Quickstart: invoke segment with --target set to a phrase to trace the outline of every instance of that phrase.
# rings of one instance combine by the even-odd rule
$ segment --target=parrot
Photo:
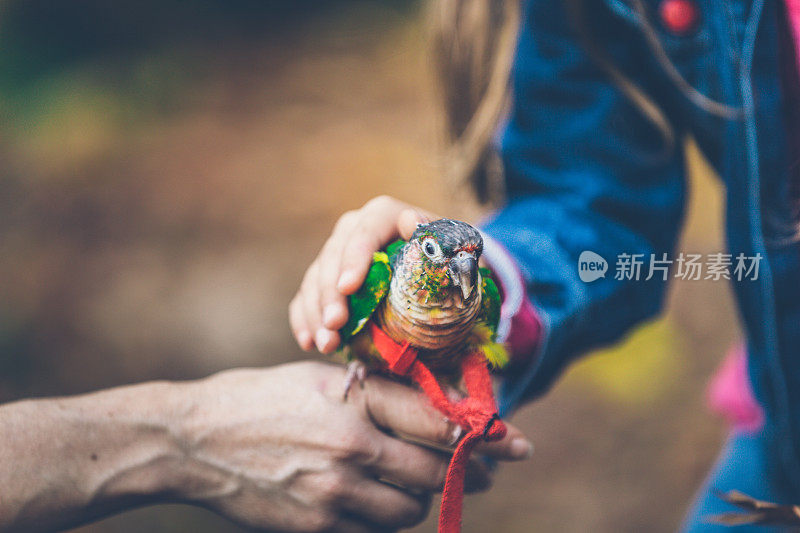
[[[483,238],[477,229],[465,222],[443,218],[418,225],[408,242],[399,240],[375,254],[364,283],[358,291],[349,297],[350,318],[339,332],[342,340],[341,347],[349,363],[344,389],[344,398],[356,380],[363,384],[367,372],[385,370],[387,365],[376,348],[368,325],[372,322],[398,343],[406,343],[415,349],[420,359],[440,381],[458,388],[460,359],[467,354],[479,352],[491,368],[501,368],[508,362],[508,356],[504,347],[496,341],[501,302],[498,288],[491,276],[491,271],[478,265],[483,249]]]
[[[339,331],[342,341],[340,346],[349,362],[344,387],[344,401],[356,379],[363,386],[367,371],[384,372],[396,377],[407,377],[417,384],[440,412],[459,429],[453,443],[458,443],[450,460],[444,484],[439,517],[439,533],[460,533],[466,466],[471,452],[479,441],[498,441],[506,435],[507,430],[499,416],[488,367],[501,368],[508,362],[508,354],[497,338],[501,304],[500,293],[488,269],[478,267],[483,249],[483,238],[478,230],[465,222],[444,218],[418,225],[408,241],[398,240],[374,255],[364,283],[348,300],[350,314],[346,323]],[[442,385],[450,385],[447,394]]]

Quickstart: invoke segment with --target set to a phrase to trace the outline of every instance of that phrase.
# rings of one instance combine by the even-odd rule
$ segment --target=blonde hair
[[[514,58],[521,9],[519,0],[496,1],[488,0],[440,0],[434,4],[434,33],[433,38],[434,60],[437,68],[446,120],[445,129],[449,144],[446,166],[446,178],[455,183],[470,183],[481,202],[500,202],[504,196],[504,183],[501,164],[498,156],[492,149],[492,137],[510,102],[509,80]]]
[[[516,51],[516,44],[521,18],[521,0],[438,0],[434,5],[434,60],[437,68],[446,120],[446,132],[450,146],[446,163],[446,178],[456,183],[470,183],[481,202],[501,203],[505,196],[502,164],[491,143],[496,127],[509,107],[511,96],[509,81]],[[593,61],[601,67],[619,89],[660,132],[665,152],[671,152],[675,142],[673,129],[661,110],[636,84],[623,74],[594,39],[592,29],[584,17],[583,0],[565,0],[566,8],[579,40]]]

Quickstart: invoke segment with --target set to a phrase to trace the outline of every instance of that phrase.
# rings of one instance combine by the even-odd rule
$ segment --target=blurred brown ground
[[[25,115],[7,101],[0,101],[5,121],[0,130],[0,353],[0,399],[67,394],[149,379],[199,377],[228,367],[268,365],[306,357],[292,344],[286,318],[286,304],[338,214],[378,194],[390,194],[450,216],[478,220],[482,211],[436,176],[441,145],[422,12],[359,4],[331,16],[296,24],[291,30],[162,48],[126,58],[124,70],[111,58],[96,59],[58,71],[31,86]],[[464,532],[593,531],[674,531],[724,437],[724,427],[703,408],[704,382],[738,331],[728,287],[721,283],[686,282],[673,285],[664,319],[638,330],[624,344],[578,363],[545,399],[521,409],[513,420],[531,436],[537,451],[529,462],[499,469],[493,490],[467,499]],[[84,532],[180,531],[239,531],[235,526],[203,510],[164,505],[135,511],[79,529]],[[720,251],[720,190],[692,149],[692,203],[681,251]],[[434,517],[416,530],[433,531]]]

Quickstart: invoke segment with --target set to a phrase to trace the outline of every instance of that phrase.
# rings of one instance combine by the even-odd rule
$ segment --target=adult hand
[[[395,433],[441,446],[453,444],[453,428],[420,392],[395,382],[370,375],[363,390],[356,386],[346,402],[342,401],[343,368],[322,363],[302,362],[261,370],[230,370],[186,386],[184,396],[193,408],[184,429],[189,457],[184,469],[182,499],[208,507],[247,526],[284,531],[383,531],[412,526],[426,517],[430,492],[441,490],[450,455],[396,438]],[[503,460],[519,460],[529,457],[530,445],[518,429],[509,426],[508,436],[501,441],[483,445],[482,452]],[[469,476],[475,488],[486,488],[489,484],[489,473],[479,460],[472,463]]]
[[[335,350],[341,341],[337,332],[346,322],[348,317],[346,297],[357,291],[362,284],[372,262],[373,254],[399,237],[405,239],[410,238],[418,224],[438,218],[423,210],[387,196],[379,196],[367,202],[362,208],[343,214],[337,222],[331,235],[316,258],[306,272],[299,291],[290,304],[289,309],[290,322],[294,336],[302,349],[309,350],[315,345],[323,353],[329,353]]]
[[[136,506],[177,501],[204,506],[247,526],[274,531],[385,531],[415,524],[426,514],[429,493],[441,488],[449,454],[405,441],[392,435],[443,445],[453,440],[452,428],[417,390],[373,376],[367,379],[364,389],[356,388],[346,402],[342,401],[343,368],[321,363],[296,363],[272,368],[227,371],[199,381],[182,383],[154,382],[121,387],[74,397],[25,400],[0,406],[0,505],[0,531],[50,531],[70,528]],[[482,451],[503,460],[524,459],[531,449],[518,430],[511,427],[504,440],[485,445]],[[476,461],[470,475],[476,488],[486,488],[489,482],[486,470]]]

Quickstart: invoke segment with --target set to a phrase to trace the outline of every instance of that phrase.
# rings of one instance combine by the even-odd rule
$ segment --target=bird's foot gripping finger
[[[357,381],[362,390],[367,376],[368,370],[367,366],[362,362],[358,360],[355,360],[348,363],[347,370],[344,381],[344,385],[343,400],[346,401],[351,388]]]

